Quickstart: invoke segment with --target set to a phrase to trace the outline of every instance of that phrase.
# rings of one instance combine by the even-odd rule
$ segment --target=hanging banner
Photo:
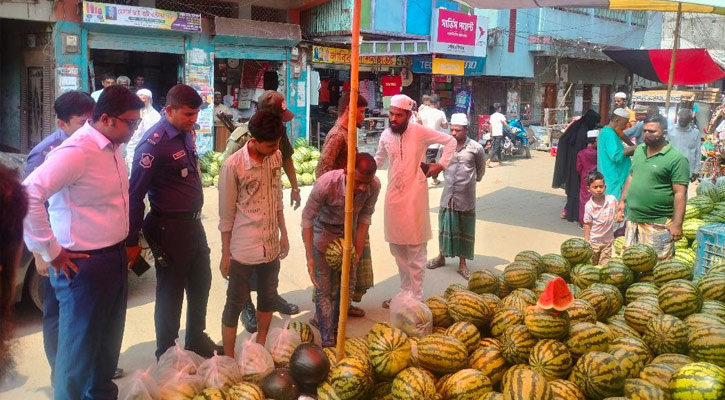
[[[484,74],[485,63],[486,59],[484,58],[464,57],[460,57],[460,59],[454,59],[448,58],[444,60],[463,62],[463,76],[479,76]],[[414,56],[411,69],[413,73],[434,74],[439,74],[438,72],[434,72],[433,62],[434,62],[431,56]],[[438,60],[441,58],[435,58]]]
[[[341,64],[350,64],[351,56],[351,51],[348,49],[335,48],[320,46],[313,46],[313,54],[312,61],[318,63]],[[399,67],[410,66],[410,61],[409,57],[403,56],[379,56],[360,56],[359,61],[360,65],[373,65]]]
[[[434,58],[432,61],[432,74],[451,75],[462,76],[465,74],[464,69],[465,60],[459,60],[439,58]]]
[[[431,19],[431,48],[434,53],[481,57],[485,57],[486,53],[488,29],[488,21],[487,17],[466,14],[441,8],[433,10],[433,15]]]
[[[144,7],[140,7],[83,1],[83,22],[132,27],[138,27],[190,32],[201,32],[201,15],[197,14],[178,12]]]

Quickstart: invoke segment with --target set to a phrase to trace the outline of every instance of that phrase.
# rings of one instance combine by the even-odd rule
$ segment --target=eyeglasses
[[[118,117],[113,116],[109,116],[109,117],[117,119],[124,122],[129,128],[133,130],[137,128],[140,123],[141,123],[142,119],[126,119]]]

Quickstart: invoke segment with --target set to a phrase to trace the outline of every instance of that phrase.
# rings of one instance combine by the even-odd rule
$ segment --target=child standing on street
[[[616,215],[617,199],[612,195],[605,195],[605,191],[606,187],[603,175],[599,172],[595,170],[590,172],[587,176],[587,189],[591,194],[591,199],[586,203],[584,217],[584,239],[590,243],[593,249],[592,265],[603,265],[607,263],[611,257],[612,246],[614,239],[614,225],[616,220],[621,220],[621,216]]]
[[[576,159],[576,169],[580,179],[579,223],[581,227],[584,223],[584,219],[585,205],[591,197],[591,194],[588,189],[587,181],[588,173],[597,169],[597,142],[599,131],[597,130],[589,130],[587,133],[587,147],[578,152]]]

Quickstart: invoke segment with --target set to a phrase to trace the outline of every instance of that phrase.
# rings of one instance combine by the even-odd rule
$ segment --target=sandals
[[[457,270],[457,273],[462,276],[465,280],[469,280],[470,276],[470,272],[466,269],[462,270],[461,269]]]
[[[389,300],[385,300],[382,304],[382,308],[387,309],[391,308],[390,307],[390,303],[392,299],[387,299]]]
[[[350,305],[348,309],[348,316],[360,318],[365,316],[366,314],[365,310],[353,305]]]
[[[426,262],[425,267],[428,269],[436,269],[444,266],[445,265],[445,261],[444,259],[442,263],[439,257],[436,257]]]

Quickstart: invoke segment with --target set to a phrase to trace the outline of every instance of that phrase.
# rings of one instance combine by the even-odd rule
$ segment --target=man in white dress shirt
[[[430,224],[427,177],[440,173],[449,163],[456,147],[456,140],[450,135],[436,131],[415,123],[409,124],[414,102],[406,95],[396,95],[392,97],[389,111],[390,127],[382,133],[375,159],[379,169],[390,159],[384,210],[384,224],[385,240],[389,242],[391,252],[398,266],[401,280],[401,290],[412,292],[415,297],[422,301],[423,290],[424,268],[427,259],[426,244],[432,237]],[[428,146],[438,143],[443,145],[443,152],[438,163],[422,164]],[[389,299],[382,304],[384,308],[389,308]]]
[[[110,86],[102,93],[89,121],[62,144],[49,153],[45,161],[23,181],[29,197],[29,212],[24,222],[25,240],[27,248],[51,264],[50,279],[60,306],[58,348],[54,369],[54,399],[117,399],[118,390],[112,379],[118,360],[123,334],[127,301],[127,256],[124,242],[129,230],[128,176],[121,152],[121,144],[129,140],[140,120],[140,110],[145,105],[133,92],[120,86]],[[46,212],[46,200],[50,206]]]

